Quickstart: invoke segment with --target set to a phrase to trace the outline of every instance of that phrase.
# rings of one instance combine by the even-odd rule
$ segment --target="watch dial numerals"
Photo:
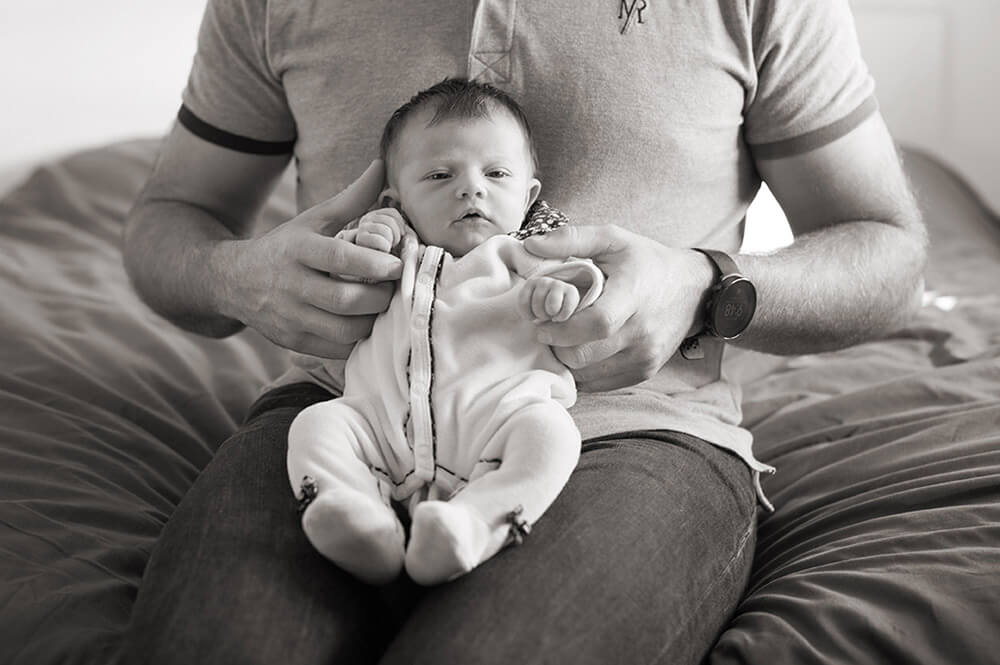
[[[730,319],[736,318],[737,319],[743,316],[745,309],[742,303],[736,302],[727,302],[724,306],[722,314],[725,318]]]
[[[732,338],[737,336],[745,330],[753,316],[756,305],[756,290],[748,280],[742,279],[737,279],[724,285],[717,304],[714,324],[716,333],[723,338]]]

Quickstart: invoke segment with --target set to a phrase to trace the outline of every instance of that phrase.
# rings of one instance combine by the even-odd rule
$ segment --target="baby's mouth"
[[[456,222],[483,221],[487,222],[491,221],[481,212],[476,210],[470,210],[457,219]]]

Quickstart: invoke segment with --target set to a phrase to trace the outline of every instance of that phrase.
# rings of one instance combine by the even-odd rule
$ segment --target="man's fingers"
[[[622,351],[618,340],[603,340],[598,342],[593,342],[572,347],[553,347],[553,352],[560,361],[572,370],[580,378],[582,372],[592,372],[588,377],[601,373],[599,365]]]
[[[312,236],[308,242],[301,244],[299,261],[309,267],[323,272],[348,275],[371,281],[382,281],[399,279],[403,265],[400,259],[390,254],[359,246],[346,240],[317,234]]]
[[[302,301],[327,313],[349,316],[377,314],[386,310],[392,297],[394,286],[391,282],[383,282],[372,284],[339,280],[319,273],[308,274],[300,291]]]
[[[282,313],[272,334],[262,331],[274,342],[284,347],[300,352],[332,358],[346,358],[357,341],[369,335],[375,319],[375,315],[357,316],[338,316],[306,303],[296,303]]]
[[[645,363],[638,362],[633,348],[625,348],[593,364],[572,371],[579,390],[585,392],[602,392],[639,384],[653,376],[659,368]]]
[[[565,322],[549,322],[539,324],[536,335],[537,341],[551,346],[562,347],[570,347],[612,338],[624,326],[635,311],[631,294],[621,292],[623,288],[609,282],[603,294],[592,306],[577,312]]]
[[[620,238],[621,230],[614,225],[584,225],[582,226],[565,226],[542,235],[530,236],[524,240],[524,245],[527,250],[535,255],[547,258],[566,258],[570,257],[595,258],[619,251],[621,246]]]
[[[306,213],[314,228],[321,229],[332,223],[343,224],[361,216],[373,206],[384,187],[384,162],[380,159],[375,159],[359,178],[338,194],[316,205]]]
[[[555,347],[572,347],[607,338],[607,325],[601,316],[599,308],[591,307],[565,322],[546,322],[538,324],[536,338],[540,343]]]
[[[375,320],[375,314],[344,316],[338,316],[314,307],[306,316],[305,332],[328,339],[330,342],[343,345],[352,345],[370,334]]]
[[[354,343],[347,344],[335,342],[313,334],[305,333],[298,338],[298,346],[293,350],[306,354],[323,358],[340,359],[346,359],[354,347]]]

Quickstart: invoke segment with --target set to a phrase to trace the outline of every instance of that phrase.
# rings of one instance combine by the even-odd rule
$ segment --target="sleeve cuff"
[[[187,129],[197,136],[213,144],[239,152],[264,155],[275,155],[290,154],[294,151],[295,140],[283,141],[263,141],[231,133],[208,124],[191,112],[186,106],[182,105],[178,112],[178,121]]]
[[[772,142],[749,145],[756,159],[776,159],[804,153],[823,146],[849,133],[871,115],[877,111],[878,105],[875,96],[871,95],[854,110],[846,116],[827,126],[793,137]]]

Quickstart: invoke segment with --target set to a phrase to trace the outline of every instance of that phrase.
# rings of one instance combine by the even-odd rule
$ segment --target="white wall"
[[[0,0],[0,144],[0,188],[21,172],[25,164],[44,157],[121,138],[162,134],[168,127],[180,104],[180,94],[193,58],[197,29],[206,0]]]
[[[863,53],[877,84],[876,92],[887,124],[897,141],[929,151],[948,163],[970,181],[994,210],[1000,211],[1000,0],[851,0]]]
[[[850,0],[864,57],[876,82],[876,92],[885,121],[897,142],[928,151],[963,175],[992,209],[1000,213],[1000,0]],[[765,186],[749,211],[744,251],[763,251],[792,241],[779,207]]]

